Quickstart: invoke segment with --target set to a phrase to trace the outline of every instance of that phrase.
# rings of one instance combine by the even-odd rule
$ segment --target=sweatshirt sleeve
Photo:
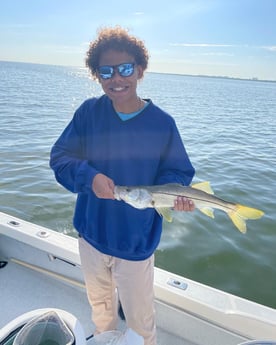
[[[84,149],[83,142],[85,139],[85,131],[84,133],[85,124],[81,121],[82,115],[81,107],[76,112],[71,122],[70,122],[52,148],[50,156],[50,167],[53,169],[57,182],[73,193],[79,193],[92,191],[92,183],[93,179],[98,172],[89,162],[84,155]]]
[[[179,183],[186,186],[190,185],[195,173],[195,170],[191,163],[178,130],[176,126],[175,122],[172,118],[171,127],[170,125],[169,133],[165,147],[163,151],[160,163],[159,172],[155,183],[158,184],[175,183]]]

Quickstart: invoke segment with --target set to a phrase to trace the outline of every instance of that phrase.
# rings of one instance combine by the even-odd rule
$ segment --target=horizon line
[[[270,82],[276,82],[276,80],[272,79],[261,79],[257,77],[247,78],[223,75],[218,75],[198,74],[181,73],[171,72],[150,71],[149,71],[145,71],[145,73],[164,74],[173,75],[177,75],[193,77],[201,77],[212,78],[229,79],[249,81]],[[50,66],[65,67],[70,67],[77,68],[86,69],[88,68],[84,66],[70,65],[65,65],[57,64],[45,63],[33,62],[21,61],[5,60],[1,60],[0,58],[0,62],[15,63],[29,64],[40,65]]]

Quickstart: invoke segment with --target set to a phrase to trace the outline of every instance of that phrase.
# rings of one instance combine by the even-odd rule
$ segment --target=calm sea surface
[[[175,213],[174,223],[164,225],[163,237],[156,255],[156,265],[200,282],[272,307],[276,307],[276,83],[148,73],[139,86],[140,96],[150,98],[174,117],[196,171],[195,181],[209,180],[216,195],[233,202],[237,202],[262,209],[266,214],[262,219],[247,222],[248,230],[244,236],[236,230],[227,215],[218,211],[214,220],[202,214],[197,209],[193,214]],[[90,79],[86,69],[79,68],[0,62],[0,125],[1,129],[0,192],[0,211],[7,213],[70,235],[76,235],[71,223],[75,200],[75,196],[66,191],[56,183],[52,172],[48,166],[49,152],[53,144],[73,115],[74,111],[85,99],[102,93],[99,85]]]

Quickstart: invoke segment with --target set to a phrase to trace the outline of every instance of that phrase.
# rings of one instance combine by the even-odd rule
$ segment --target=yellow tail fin
[[[264,212],[260,210],[237,204],[235,208],[235,210],[230,211],[228,214],[232,221],[239,230],[240,232],[245,233],[246,233],[246,222],[244,222],[248,219],[257,219],[261,218],[264,214]]]

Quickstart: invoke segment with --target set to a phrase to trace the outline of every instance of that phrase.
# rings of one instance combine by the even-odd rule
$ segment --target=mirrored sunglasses
[[[107,65],[103,66],[99,66],[98,69],[97,68],[99,74],[102,79],[109,79],[113,77],[115,73],[116,70],[118,74],[123,77],[127,77],[131,76],[134,72],[134,69],[135,63],[122,63],[122,64],[111,66]]]

